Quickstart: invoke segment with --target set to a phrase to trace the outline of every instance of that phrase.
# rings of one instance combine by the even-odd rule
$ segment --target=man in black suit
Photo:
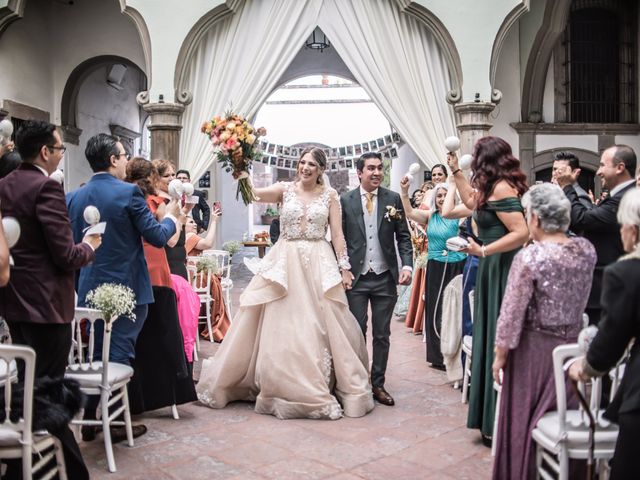
[[[193,195],[198,197],[198,203],[192,208],[191,214],[198,227],[198,232],[207,231],[210,219],[210,208],[206,201],[204,192],[199,190],[195,190]],[[190,183],[190,172],[183,169],[177,171],[176,178],[180,180],[184,183]]]
[[[593,278],[592,287],[586,309],[591,324],[596,324],[600,321],[601,308],[600,301],[602,278],[604,268],[618,259],[624,252],[620,235],[618,222],[616,217],[620,201],[626,192],[634,187],[634,175],[637,161],[635,152],[631,147],[624,145],[615,145],[605,150],[602,154],[599,168],[595,174],[601,178],[602,186],[610,191],[609,196],[596,205],[589,209],[582,204],[574,187],[581,169],[570,172],[564,172],[556,177],[557,183],[564,191],[571,204],[571,222],[570,229],[575,232],[579,232],[586,238],[593,243],[597,254],[597,261]]]
[[[404,216],[388,214],[387,206],[403,211],[400,195],[380,186],[384,173],[381,155],[375,152],[367,152],[357,160],[357,170],[361,183],[360,187],[343,194],[341,198],[343,232],[347,243],[353,281],[352,288],[346,291],[350,310],[356,318],[366,336],[369,303],[372,311],[372,343],[373,349],[371,375],[373,397],[383,405],[394,405],[394,400],[384,388],[385,374],[389,352],[390,323],[397,297],[397,284],[410,284],[412,274],[412,247],[410,233]],[[396,241],[403,267],[399,273],[396,250]]]
[[[576,181],[580,173],[580,164],[578,157],[571,152],[565,151],[561,151],[554,154],[554,160],[552,170],[552,182],[557,184],[557,176],[566,173],[572,173],[576,172]],[[577,182],[572,185],[581,204],[585,206],[587,209],[591,209],[594,205],[588,193]]]

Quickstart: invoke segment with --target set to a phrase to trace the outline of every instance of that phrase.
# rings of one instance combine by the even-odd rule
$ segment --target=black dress
[[[188,276],[186,266],[186,259],[187,255],[185,246],[186,238],[185,228],[183,227],[178,240],[174,247],[165,246],[165,249],[171,274],[179,275],[188,281]]]

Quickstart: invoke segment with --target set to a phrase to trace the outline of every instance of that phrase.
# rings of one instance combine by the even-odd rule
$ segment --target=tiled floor
[[[393,320],[391,351],[387,375],[387,388],[397,401],[395,407],[377,406],[371,414],[359,419],[344,418],[336,421],[306,420],[282,420],[254,413],[250,404],[237,403],[218,411],[194,403],[179,407],[180,420],[172,419],[169,409],[152,412],[134,420],[146,424],[150,430],[131,448],[124,442],[114,447],[118,472],[110,475],[106,469],[104,450],[100,435],[94,442],[80,444],[93,478],[124,479],[244,479],[317,479],[326,478],[339,480],[372,479],[482,479],[491,476],[490,450],[482,446],[479,433],[465,428],[467,406],[460,403],[460,391],[452,388],[443,372],[428,368],[424,358],[424,345],[419,337],[408,332],[401,321]],[[234,258],[234,304],[251,277],[239,258]],[[202,342],[202,356],[215,354],[218,345]]]

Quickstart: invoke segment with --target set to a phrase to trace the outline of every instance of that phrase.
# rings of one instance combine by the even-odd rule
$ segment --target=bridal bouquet
[[[241,195],[246,206],[255,199],[249,179],[249,172],[253,160],[258,158],[260,153],[256,146],[256,142],[259,137],[266,135],[266,129],[262,127],[256,129],[241,115],[228,112],[221,116],[217,114],[212,120],[203,122],[201,131],[209,137],[214,149],[214,154],[225,170],[231,173],[234,179],[238,180],[238,186],[236,196]]]
[[[124,285],[112,283],[105,283],[87,293],[86,298],[86,302],[87,306],[100,310],[103,314],[106,322],[110,323],[120,316],[125,316],[129,318],[133,321],[135,320],[135,308],[136,306],[135,295],[132,289]]]

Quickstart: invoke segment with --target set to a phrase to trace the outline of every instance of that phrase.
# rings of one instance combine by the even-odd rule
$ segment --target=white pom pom
[[[446,148],[448,152],[453,152],[457,151],[460,147],[460,141],[458,137],[454,136],[450,136],[445,139],[445,148]]]
[[[168,191],[169,195],[173,197],[178,199],[182,197],[182,195],[184,192],[183,184],[181,180],[175,179],[169,183],[168,187]]]
[[[412,163],[409,168],[409,173],[413,175],[417,174],[420,171],[421,167],[419,163]]]
[[[473,156],[469,154],[465,154],[464,156],[463,154],[459,161],[459,166],[462,170],[466,170],[470,169],[473,158]]]
[[[194,191],[195,190],[193,185],[190,183],[183,183],[183,189],[184,195],[186,195],[188,197],[193,195]]]
[[[84,219],[86,223],[92,226],[100,222],[100,213],[98,209],[92,205],[88,205],[85,209],[83,213]]]
[[[64,181],[64,173],[62,170],[58,169],[51,173],[50,178],[56,181],[62,185]]]
[[[587,352],[591,343],[595,337],[598,332],[597,326],[591,325],[581,330],[578,339],[578,344],[580,349],[583,353]]]
[[[411,173],[407,173],[406,175],[405,173],[405,178],[407,178],[409,182],[412,182],[414,178],[414,177]]]
[[[13,133],[13,124],[9,119],[5,119],[0,122],[0,142],[7,143],[10,139]]]
[[[2,220],[2,225],[7,243],[10,249],[16,244],[20,236],[21,231],[20,226],[18,222],[15,218],[11,217],[4,217]]]

